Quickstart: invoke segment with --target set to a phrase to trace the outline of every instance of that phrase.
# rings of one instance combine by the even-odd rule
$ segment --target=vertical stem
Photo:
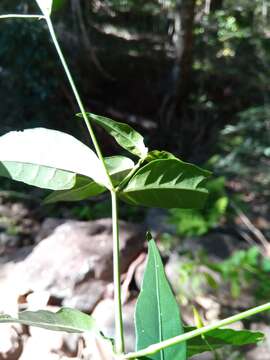
[[[117,196],[112,181],[105,164],[103,156],[91,125],[73,79],[57,39],[50,17],[46,16],[45,18],[54,44],[73,92],[86,125],[90,135],[97,154],[105,169],[110,187],[112,203],[112,213],[113,235],[113,258],[114,274],[115,318],[115,351],[118,355],[124,353],[124,340],[123,327],[122,312],[121,293],[120,270],[120,255],[119,234],[118,217]]]
[[[120,248],[119,233],[118,214],[117,195],[115,191],[111,191],[112,207],[112,214],[113,236],[113,264],[114,286],[114,294],[115,316],[115,353],[120,354],[124,353],[125,349],[124,342],[123,325],[122,312],[121,291],[120,268]]]
[[[44,16],[47,23],[50,34],[63,67],[69,82],[74,95],[81,113],[85,122],[86,126],[88,130],[95,149],[98,156],[103,165],[105,171],[107,175],[108,182],[112,190],[113,186],[111,179],[104,161],[104,159],[97,140],[95,135],[91,124],[86,113],[85,109],[74,81],[67,64],[59,44],[54,30],[53,25],[49,16]]]

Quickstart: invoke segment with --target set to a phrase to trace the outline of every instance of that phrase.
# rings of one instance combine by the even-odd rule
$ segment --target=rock
[[[0,331],[0,360],[15,360],[19,359],[23,349],[22,341],[20,337],[20,334],[18,330],[18,326],[16,327],[12,325],[6,324],[1,324]]]
[[[35,243],[39,243],[42,240],[46,238],[51,235],[58,226],[62,225],[65,221],[64,219],[52,218],[46,218],[41,225],[39,230],[35,238]]]
[[[92,309],[96,306],[98,302],[102,297],[104,293],[107,282],[100,280],[92,280],[81,284],[75,287],[71,296],[65,298],[63,302],[64,306],[78,309],[83,312],[90,313]]]
[[[180,273],[180,267],[183,260],[177,253],[172,253],[169,258],[165,266],[165,272],[168,279],[175,294],[180,294],[178,293],[182,290],[181,286]]]
[[[251,326],[251,330],[255,331],[259,331],[265,334],[265,339],[263,343],[259,344],[255,347],[246,353],[245,358],[247,360],[269,360],[270,358],[270,327],[263,323],[253,323]]]
[[[92,316],[95,318],[99,328],[104,334],[106,337],[113,338],[114,336],[114,303],[112,299],[106,299],[101,301],[93,311]],[[125,344],[127,352],[134,351],[135,345],[134,315],[135,309],[135,301],[133,301],[128,303],[123,306],[123,319],[125,335]]]
[[[168,211],[163,209],[154,208],[150,208],[147,212],[145,220],[145,224],[147,229],[152,232],[152,235],[155,236],[158,234],[167,233],[171,234],[175,234],[175,226],[171,224],[169,224],[168,219]]]
[[[68,221],[57,227],[53,233],[36,245],[31,254],[28,255],[24,261],[17,265],[12,277],[13,282],[21,285],[21,292],[25,293],[30,290],[37,291],[50,291],[51,295],[56,298],[61,299],[67,298],[69,302],[81,303],[90,310],[91,306],[97,302],[98,298],[97,294],[101,294],[100,285],[95,295],[92,290],[95,286],[88,288],[87,286],[83,287],[82,284],[97,280],[107,282],[111,282],[113,275],[113,251],[111,219],[102,219],[96,221],[88,222],[72,221]],[[143,248],[144,239],[144,235],[141,227],[126,222],[120,221],[120,246],[122,262],[122,272],[126,271],[130,263],[136,258]],[[86,306],[85,302],[86,296],[92,297],[88,291],[92,292],[94,297]],[[72,300],[74,294],[77,299]]]
[[[145,269],[146,267],[146,259],[144,262],[139,265],[138,266],[136,269],[135,274],[134,276],[136,285],[140,291],[142,283]]]

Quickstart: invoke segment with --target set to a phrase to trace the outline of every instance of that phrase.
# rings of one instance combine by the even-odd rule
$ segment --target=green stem
[[[145,160],[146,159],[140,159],[130,172],[128,174],[122,182],[118,185],[116,189],[117,191],[121,191],[129,181],[132,177],[137,171],[141,165]]]
[[[110,176],[97,140],[95,135],[91,124],[86,113],[85,109],[79,94],[74,81],[67,64],[64,56],[61,49],[56,36],[53,25],[49,16],[44,16],[47,23],[50,34],[63,67],[71,87],[73,92],[79,108],[88,130],[95,149],[98,156],[103,165],[105,171],[107,176],[108,184],[110,186],[110,190],[114,189],[111,178]]]
[[[154,354],[165,348],[169,347],[188,340],[197,336],[205,334],[210,331],[226,326],[256,314],[263,311],[270,310],[270,302],[257,307],[256,307],[235,315],[214,323],[206,326],[186,333],[155,344],[153,344],[146,348],[135,352],[129,353],[118,358],[119,360],[134,359]]]
[[[8,14],[6,15],[2,15],[1,14],[0,19],[19,18],[38,19],[45,19],[45,16],[41,15],[32,15],[16,14]]]
[[[115,191],[111,191],[112,209],[112,214],[113,236],[113,267],[114,283],[114,287],[115,323],[115,353],[118,355],[123,354],[125,350],[124,341],[123,325],[122,312],[121,291],[120,266],[120,247],[119,234],[118,213],[117,194]]]
[[[45,18],[54,44],[66,74],[84,120],[91,137],[94,146],[97,154],[105,169],[107,176],[111,192],[112,206],[113,237],[114,275],[115,310],[115,331],[116,335],[115,344],[115,350],[118,355],[124,353],[124,339],[123,330],[122,311],[121,294],[120,271],[120,261],[119,238],[117,196],[109,174],[102,154],[91,124],[87,115],[79,94],[61,49],[58,42],[50,17],[46,16]]]

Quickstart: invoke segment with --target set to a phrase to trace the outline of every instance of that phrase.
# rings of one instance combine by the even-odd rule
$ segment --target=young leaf
[[[209,172],[191,164],[183,162],[177,159],[165,159],[163,160],[154,160],[140,169],[133,177],[124,189],[120,195],[122,199],[133,205],[140,205],[152,207],[169,208],[198,208],[202,207],[206,198],[208,193],[206,189],[199,187],[203,180],[211,174]]]
[[[98,183],[107,187],[110,187],[107,181],[107,177],[101,163],[93,151],[81,142],[72,136],[59,131],[40,128],[17,131],[13,131],[0,137],[0,155],[1,175],[33,185],[45,187],[52,189],[61,190],[61,185],[59,181],[59,176],[63,176],[63,172],[83,175],[92,179]],[[65,174],[67,178],[70,177],[70,182],[66,181],[62,189],[72,188],[75,181],[71,174]],[[61,171],[58,175],[56,183],[53,182],[54,175],[60,170]],[[43,176],[45,179],[43,185],[41,179]]]
[[[48,16],[50,16],[53,4],[53,0],[36,0],[37,3],[41,10],[43,14],[43,15]]]
[[[88,198],[94,196],[96,196],[106,191],[106,188],[85,177],[77,176],[75,185],[71,190],[56,191],[52,193],[45,199],[44,203],[53,203],[59,201],[80,201]],[[121,156],[114,156],[105,158],[105,162],[108,169],[109,173],[112,177],[112,180],[115,186],[127,175],[134,165],[133,161],[128,158]]]
[[[147,154],[148,150],[144,143],[144,140],[142,136],[130,126],[124,123],[114,121],[114,120],[101,116],[90,113],[89,112],[88,116],[105,130],[113,137],[114,137],[117,143],[122,147],[131,153],[141,158],[145,158]]]
[[[216,329],[205,334],[203,338],[199,336],[191,339],[187,341],[188,357],[194,356],[195,355],[209,350],[209,344],[212,349],[216,349],[221,348],[227,345],[235,346],[239,346],[258,343],[264,339],[264,335],[262,333],[245,330],[219,329]],[[184,329],[186,333],[195,329],[191,327],[186,327]]]
[[[180,317],[179,308],[166,277],[161,259],[157,248],[153,239],[148,242],[148,258],[143,280],[142,289],[137,302],[135,313],[136,343],[136,349],[140,350],[150,345],[183,333],[183,329]],[[186,343],[182,343],[162,350],[158,353],[151,355],[147,355],[147,358],[154,360],[170,360],[174,359],[181,360],[186,360]]]
[[[39,327],[50,330],[58,331],[62,331],[74,333],[89,332],[93,331],[98,332],[96,327],[96,323],[92,317],[81,312],[77,310],[68,308],[63,308],[56,312],[56,313],[45,310],[41,310],[33,312],[31,311],[24,311],[19,313],[17,318],[4,314],[0,315],[0,323],[18,323],[31,326]]]

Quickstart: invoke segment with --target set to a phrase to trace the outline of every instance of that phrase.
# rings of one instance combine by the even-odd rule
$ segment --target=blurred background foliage
[[[54,6],[53,18],[59,37],[75,78],[87,107],[90,111],[128,122],[144,134],[149,147],[172,151],[182,158],[205,166],[214,172],[214,176],[208,185],[210,193],[207,205],[203,211],[189,211],[173,210],[168,215],[168,223],[173,224],[178,237],[201,236],[221,227],[242,226],[246,213],[267,239],[269,235],[270,163],[270,87],[269,83],[270,67],[270,0],[69,0],[56,0]],[[59,129],[73,134],[88,143],[87,135],[82,123],[75,116],[77,108],[49,38],[44,21],[5,20],[0,22],[0,119],[0,135],[10,130],[41,126]],[[0,13],[38,13],[39,9],[33,0],[1,0]],[[73,205],[71,215],[85,220],[108,215],[109,204],[96,205],[89,211],[87,202],[79,208]],[[117,153],[114,142],[97,128],[105,154]],[[122,217],[129,219],[141,219],[144,215],[143,211],[125,209]],[[1,180],[1,189],[13,189],[7,180]],[[59,206],[54,206],[47,209],[59,214]],[[43,192],[33,191],[34,196],[43,196]]]

